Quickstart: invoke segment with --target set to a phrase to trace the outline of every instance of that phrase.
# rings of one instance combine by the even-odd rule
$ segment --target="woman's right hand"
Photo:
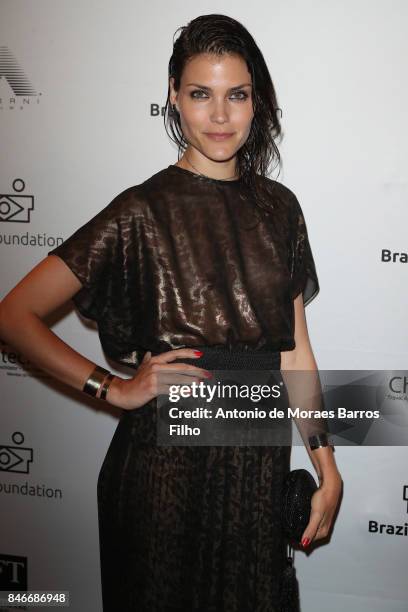
[[[150,350],[146,352],[142,361],[137,369],[135,376],[126,380],[115,375],[108,389],[106,400],[111,404],[126,410],[131,410],[141,407],[155,397],[161,394],[168,394],[170,385],[181,385],[190,384],[211,377],[211,373],[204,369],[191,364],[181,363],[171,364],[175,359],[186,358],[198,358],[202,356],[194,349],[182,348],[165,352],[153,357]]]

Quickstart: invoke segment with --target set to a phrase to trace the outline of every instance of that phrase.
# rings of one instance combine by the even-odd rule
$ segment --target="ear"
[[[170,77],[169,80],[170,94],[169,99],[170,97],[170,102],[172,105],[176,103],[177,99],[177,93],[174,88],[174,77]]]

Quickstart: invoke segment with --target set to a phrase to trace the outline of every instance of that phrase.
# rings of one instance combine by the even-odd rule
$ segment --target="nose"
[[[214,100],[213,104],[211,109],[210,116],[211,121],[218,123],[223,123],[228,121],[228,113],[227,104],[224,99],[219,100]]]

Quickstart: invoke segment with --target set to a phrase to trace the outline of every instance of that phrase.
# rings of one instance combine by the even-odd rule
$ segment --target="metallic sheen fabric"
[[[227,369],[241,366],[258,369],[262,358],[266,368],[280,368],[280,351],[294,349],[294,297],[301,293],[307,305],[320,290],[302,211],[296,196],[280,183],[259,177],[271,191],[270,210],[261,212],[240,180],[222,181],[204,177],[171,164],[140,184],[127,188],[48,255],[58,255],[81,281],[82,287],[72,300],[81,314],[97,322],[102,348],[112,360],[137,368],[147,349],[154,354],[185,346],[204,349],[205,367]],[[283,612],[280,601],[285,564],[285,546],[280,512],[283,482],[289,467],[291,446],[252,447],[206,446],[167,447],[156,445],[156,399],[139,408],[123,413],[105,457],[98,480],[98,507],[104,612]]]
[[[137,368],[147,350],[157,353],[176,348],[195,346],[225,346],[232,349],[285,351],[295,348],[293,298],[302,292],[306,306],[320,290],[302,209],[294,193],[279,182],[259,176],[272,190],[270,212],[262,213],[239,180],[223,181],[204,177],[172,164],[144,181],[121,192],[104,208],[48,254],[59,256],[84,285],[72,299],[81,315],[96,321],[102,346],[106,354],[115,361]]]
[[[295,612],[296,608],[284,608],[282,598],[286,560],[286,547],[281,510],[284,482],[290,468],[291,446],[161,446],[156,443],[157,404],[155,398],[142,407],[123,413],[101,468],[98,480],[98,512],[100,541],[103,612]],[[224,351],[222,357],[214,347],[203,347],[204,356],[194,361],[199,365],[211,369],[266,369],[280,370],[280,354],[254,351]]]

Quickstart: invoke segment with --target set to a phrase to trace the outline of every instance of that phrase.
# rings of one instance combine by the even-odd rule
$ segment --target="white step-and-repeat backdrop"
[[[165,134],[161,112],[167,93],[167,68],[175,30],[198,15],[220,12],[240,20],[254,36],[266,58],[283,112],[282,169],[278,178],[295,192],[305,213],[321,286],[320,294],[307,309],[308,326],[316,358],[320,369],[401,370],[407,367],[408,135],[408,91],[406,61],[408,54],[408,4],[403,0],[327,2],[271,1],[180,2],[90,1],[2,0],[0,7],[0,120],[1,124],[0,213],[1,298],[49,251],[108,204],[116,194],[177,160],[177,150]],[[120,413],[52,380],[11,346],[1,342],[0,485],[0,589],[69,590],[72,612],[101,611],[96,490],[97,477]],[[337,447],[336,459],[344,479],[344,495],[330,543],[307,553],[297,552],[295,559],[301,589],[302,611],[408,612],[407,554],[408,534],[407,447]],[[53,331],[86,357],[122,375],[132,375],[104,359],[96,330],[67,305],[50,320]],[[297,445],[292,452],[292,467],[312,468],[305,449]],[[369,530],[370,520],[390,526],[382,532]]]

